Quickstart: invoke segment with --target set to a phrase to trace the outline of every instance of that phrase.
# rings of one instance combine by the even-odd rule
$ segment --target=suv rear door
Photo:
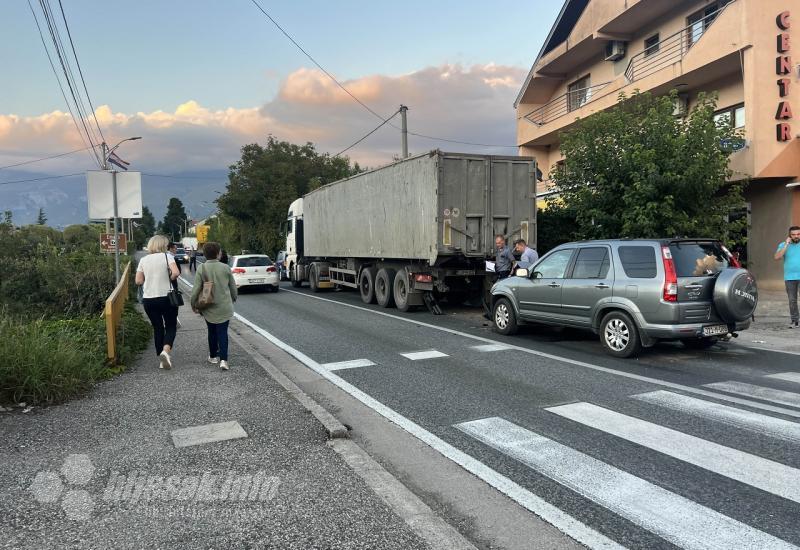
[[[677,301],[679,305],[679,322],[684,323],[696,323],[712,321],[720,321],[713,307],[713,292],[717,277],[720,272],[729,266],[729,259],[720,242],[711,240],[699,241],[678,240],[669,243],[669,248],[675,265],[678,282],[678,290]]]
[[[614,278],[614,273],[611,264],[611,248],[606,245],[592,245],[579,248],[573,264],[568,273],[568,277],[564,281],[562,289],[562,312],[573,324],[581,326],[590,326],[596,306],[601,300],[611,297]]]

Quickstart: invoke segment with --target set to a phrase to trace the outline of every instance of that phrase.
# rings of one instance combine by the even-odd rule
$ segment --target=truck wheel
[[[377,302],[380,306],[388,308],[394,305],[393,294],[393,290],[396,273],[395,269],[383,268],[379,270],[375,279],[375,293]]]
[[[393,296],[395,304],[398,310],[405,312],[411,310],[414,306],[409,306],[409,295],[410,291],[408,277],[405,271],[405,269],[395,276],[393,288]]]
[[[316,266],[312,265],[310,268],[309,279],[309,285],[312,292],[318,293],[320,290],[318,284],[318,271]]]
[[[642,346],[641,340],[638,333],[638,328],[634,322],[627,314],[620,311],[613,311],[605,316],[600,325],[600,339],[603,346],[610,355],[621,358],[626,358],[638,355],[641,350]]]
[[[289,276],[292,287],[296,288],[300,288],[302,285],[302,281],[297,279],[297,266],[293,265],[290,267]]]
[[[375,285],[376,271],[374,267],[370,267],[362,270],[359,279],[359,289],[362,301],[367,304],[375,303]]]
[[[497,332],[506,335],[514,335],[518,330],[518,326],[515,311],[510,301],[506,298],[500,298],[494,305],[492,318],[494,322],[494,327]]]

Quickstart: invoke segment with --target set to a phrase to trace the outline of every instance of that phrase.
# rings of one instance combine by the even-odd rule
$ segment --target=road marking
[[[520,346],[508,344],[509,349],[548,359],[605,373],[675,389],[720,400],[726,401],[781,414],[800,418],[800,411],[779,407],[706,390],[623,371],[613,369]],[[311,299],[319,300],[389,318],[427,328],[490,344],[500,344],[497,340],[474,335],[449,328],[434,325],[420,321],[366,308],[300,292],[286,289],[287,293],[293,293]]]
[[[569,536],[590,548],[601,550],[625,550],[624,547],[586,525],[499,473],[438,437],[357,388],[301,352],[239,314],[235,312],[234,317],[252,329],[264,338],[291,355],[324,378],[385,418],[394,423],[447,458],[454,462]]]
[[[470,348],[479,352],[492,352],[513,349],[513,348],[507,345],[503,344],[487,344],[474,346]]]
[[[458,429],[602,506],[682,548],[704,550],[711,548],[731,548],[759,550],[765,548],[797,548],[788,543],[603,462],[500,418],[494,417],[455,425]]]
[[[800,372],[787,372],[785,373],[778,373],[764,376],[767,378],[775,379],[797,383],[800,383]]]
[[[429,350],[427,351],[412,352],[404,353],[400,353],[400,355],[408,359],[413,361],[429,359],[445,357],[448,357],[448,355],[439,351],[435,350]]]
[[[368,359],[356,359],[356,360],[337,362],[322,364],[322,367],[332,371],[335,370],[339,370],[362,367],[373,366],[376,364]]]
[[[630,396],[634,399],[699,417],[720,422],[738,428],[744,429],[776,438],[800,443],[800,424],[786,420],[765,415],[663,390]]]
[[[175,447],[184,447],[242,438],[246,438],[249,436],[237,421],[230,421],[228,422],[209,424],[178,429],[171,432],[171,434]]]
[[[558,415],[708,470],[793,501],[800,502],[800,471],[788,466],[649,422],[584,402],[547,408],[546,410]]]
[[[731,393],[764,400],[784,405],[796,407],[800,407],[800,394],[766,387],[759,386],[747,383],[734,381],[726,381],[717,383],[705,384],[704,387],[708,387],[714,389]]]
[[[751,346],[746,344],[742,344],[737,342],[734,345],[741,348],[745,348],[751,350],[767,351],[775,353],[780,353],[784,354],[795,355],[795,356],[800,355],[800,352],[794,351],[785,350],[781,350],[765,347],[755,346]]]

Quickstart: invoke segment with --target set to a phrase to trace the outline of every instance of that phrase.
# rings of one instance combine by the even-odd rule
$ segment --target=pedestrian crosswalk
[[[753,550],[798,548],[799,537],[788,541],[767,531],[756,518],[749,522],[746,517],[732,517],[725,507],[740,497],[737,487],[755,488],[784,501],[787,509],[800,511],[800,470],[787,464],[789,453],[779,456],[759,456],[736,448],[737,437],[732,437],[732,446],[723,445],[606,407],[587,402],[578,402],[544,408],[547,412],[609,441],[610,448],[622,440],[640,446],[642,460],[662,456],[701,468],[735,482],[704,487],[702,492],[717,492],[700,503],[688,497],[694,493],[690,476],[681,476],[665,488],[663,473],[651,481],[614,465],[612,460],[595,457],[558,441],[561,431],[555,431],[556,438],[497,416],[457,423],[454,428],[506,456],[616,515],[680,548]],[[793,445],[800,443],[800,423],[665,390],[629,395],[631,403],[646,407],[648,418],[663,418],[664,414],[685,415],[693,426],[706,421],[732,429],[735,436],[754,432]],[[707,386],[729,392],[734,389],[743,391],[747,384],[728,382],[721,385],[711,384]],[[761,399],[776,396],[765,388],[746,394]],[[789,396],[781,395],[784,404],[794,403]]]
[[[800,394],[796,393],[757,385],[748,383],[733,381],[705,384],[704,387],[716,390],[771,402],[782,405],[787,405],[800,408]]]

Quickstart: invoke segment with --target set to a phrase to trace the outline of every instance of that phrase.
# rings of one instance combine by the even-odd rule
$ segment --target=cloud
[[[269,134],[296,143],[314,142],[321,151],[338,152],[374,128],[381,121],[369,113],[318,69],[300,68],[286,77],[274,99],[261,106],[212,110],[191,99],[169,111],[125,113],[115,112],[107,105],[98,106],[95,114],[109,142],[136,135],[145,139],[121,147],[120,155],[141,170],[175,172],[188,169],[225,168],[239,157],[239,148],[246,143],[264,142]],[[409,131],[470,142],[513,144],[515,135],[515,114],[511,104],[526,71],[522,68],[490,64],[468,67],[446,64],[396,76],[372,75],[344,82],[347,89],[384,117],[396,112],[401,103],[408,106]],[[83,146],[69,113],[55,111],[32,117],[0,114],[0,165],[56,154]],[[400,132],[387,125],[347,154],[364,165],[375,166],[389,162],[400,149]],[[439,147],[450,150],[514,154],[514,148],[485,149],[426,140],[412,135],[409,140],[412,153]],[[73,155],[68,157],[30,166],[38,171],[81,170],[87,168],[88,156]],[[399,127],[399,117],[392,122]]]

